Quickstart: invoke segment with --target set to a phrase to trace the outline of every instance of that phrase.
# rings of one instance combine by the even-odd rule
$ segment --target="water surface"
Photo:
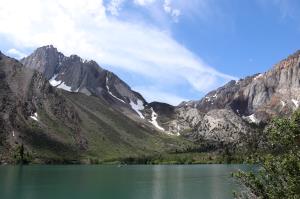
[[[100,199],[232,199],[232,190],[236,190],[240,187],[231,177],[231,173],[240,169],[247,170],[250,168],[245,165],[198,165],[146,166],[126,166],[122,167],[114,166],[103,166],[74,165],[70,166],[0,166],[0,198],[3,199]]]

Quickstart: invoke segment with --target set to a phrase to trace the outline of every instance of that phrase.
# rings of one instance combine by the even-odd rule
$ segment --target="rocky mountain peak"
[[[49,46],[44,46],[37,49],[28,57],[21,59],[21,63],[29,68],[34,69],[44,74],[44,76],[48,79],[49,79],[55,74],[57,69],[62,61],[64,57],[62,53],[58,52],[58,50],[51,45],[47,45]]]
[[[38,57],[41,58],[47,58],[49,59],[54,57],[58,57],[60,53],[58,52],[57,48],[56,48],[52,45],[46,45],[48,46],[43,46],[39,48],[36,49],[33,53],[33,55]]]
[[[104,99],[118,108],[121,107],[133,110],[134,113],[137,113],[142,119],[144,117],[140,111],[144,109],[144,107],[147,103],[145,99],[138,93],[134,91],[123,81],[115,74],[107,70],[102,69],[94,60],[89,61],[83,59],[77,55],[72,55],[68,57],[57,51],[57,49],[51,45],[39,48],[29,56],[21,60],[24,65],[29,68],[35,69],[44,74],[52,86],[72,92],[80,92],[89,95],[94,95]]]
[[[298,63],[299,65],[300,61],[300,50],[297,51],[291,55],[289,56],[285,59],[284,59],[277,64],[275,66],[276,69],[283,69],[288,68]]]
[[[71,55],[70,55],[69,59],[75,62],[80,62],[81,63],[85,62],[82,58],[77,55],[73,54]]]

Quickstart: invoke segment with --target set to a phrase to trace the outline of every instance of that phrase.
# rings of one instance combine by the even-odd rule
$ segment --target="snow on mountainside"
[[[123,81],[113,73],[103,69],[94,61],[88,61],[83,59],[76,55],[72,55],[68,58],[51,45],[39,48],[27,57],[22,59],[21,61],[26,67],[37,70],[45,75],[51,85],[57,88],[65,90],[69,92],[80,92],[89,95],[94,95],[106,100],[111,104],[111,106],[123,112],[124,111],[128,113],[127,109],[130,109],[131,114],[127,115],[129,116],[138,117],[147,123],[151,124],[160,131],[161,129],[159,126],[152,123],[149,118],[145,118],[142,112],[146,108],[143,106],[148,104],[144,98],[138,93],[134,91]]]
[[[152,114],[151,113],[151,118],[150,122],[157,128],[162,131],[165,131],[163,127],[159,126],[159,124],[157,122],[157,113],[152,109],[154,108],[151,108]]]
[[[138,99],[136,103],[132,101],[130,101],[130,104],[133,110],[136,111],[136,112],[142,119],[146,119],[145,118],[141,112],[143,109],[144,111],[144,106],[142,101]]]

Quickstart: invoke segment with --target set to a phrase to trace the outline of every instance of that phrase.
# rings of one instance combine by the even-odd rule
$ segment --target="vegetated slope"
[[[81,93],[69,92],[51,86],[41,73],[25,67],[16,60],[12,59],[1,54],[0,59],[0,137],[0,160],[5,161],[12,161],[18,154],[17,148],[22,145],[25,149],[25,153],[30,153],[26,156],[34,161],[53,162],[88,161],[89,158],[99,160],[120,158],[129,156],[153,154],[160,152],[179,149],[189,144],[189,143],[178,138],[168,137],[152,128],[142,122],[135,121],[127,117],[119,111],[109,105],[107,101],[96,96],[89,96]]]

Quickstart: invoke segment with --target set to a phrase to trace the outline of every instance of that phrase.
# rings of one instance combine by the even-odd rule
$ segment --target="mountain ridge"
[[[175,133],[178,128],[192,131],[189,134],[200,136],[216,130],[220,134],[219,138],[221,139],[222,135],[226,135],[226,131],[216,128],[212,129],[204,126],[208,125],[213,126],[218,125],[225,129],[233,122],[224,122],[223,119],[228,115],[237,119],[234,123],[244,126],[248,126],[243,122],[250,123],[267,123],[272,118],[278,116],[288,116],[299,107],[300,95],[300,63],[300,51],[297,52],[276,64],[269,70],[262,74],[256,74],[237,81],[233,80],[221,87],[210,92],[200,100],[186,102],[179,105],[175,111],[178,116],[179,120],[170,122],[173,123],[170,127]],[[202,122],[206,117],[215,119],[210,121]],[[246,133],[249,129],[244,129],[239,128],[238,131]],[[234,131],[234,127],[230,127],[227,131]],[[220,113],[228,112],[225,115]],[[221,122],[215,122],[219,120]]]
[[[39,48],[27,57],[21,60],[22,64],[0,53],[0,89],[2,94],[0,98],[0,112],[1,136],[0,148],[4,148],[10,155],[14,153],[14,148],[22,144],[27,151],[33,151],[33,156],[39,161],[55,161],[59,159],[85,161],[89,158],[103,159],[124,157],[124,153],[134,156],[172,151],[184,150],[189,146],[197,147],[209,143],[210,148],[221,150],[227,147],[240,148],[245,146],[248,139],[256,136],[257,128],[266,124],[275,116],[290,116],[300,106],[300,50],[294,53],[276,64],[269,70],[265,72],[246,77],[237,81],[233,80],[221,87],[210,92],[201,99],[193,101],[183,102],[176,107],[162,102],[147,102],[142,95],[134,91],[121,79],[113,73],[100,67],[95,61],[87,61],[76,55],[66,57],[55,48],[50,45]],[[9,159],[3,152],[0,159]]]
[[[299,60],[300,51],[298,51],[273,66],[270,70],[262,74],[259,73],[251,76],[246,77],[237,81],[233,80],[221,87],[210,92],[200,100],[185,102],[180,103],[178,106],[173,106],[160,102],[155,102],[149,103],[144,99],[142,95],[131,90],[129,86],[115,75],[112,73],[112,80],[102,77],[103,82],[105,78],[105,87],[102,83],[102,89],[107,91],[109,95],[113,97],[121,106],[117,106],[118,109],[125,104],[129,105],[125,108],[121,108],[125,113],[133,110],[139,118],[151,123],[158,129],[172,135],[180,135],[187,131],[192,131],[197,126],[201,126],[200,122],[209,112],[214,111],[216,115],[222,116],[221,121],[227,114],[234,118],[235,124],[238,120],[239,126],[247,126],[246,123],[266,123],[272,117],[283,114],[286,115],[290,114],[294,111],[293,104],[299,103],[299,99],[295,96],[291,102],[281,100],[279,103],[284,105],[284,111],[276,109],[280,108],[274,106],[279,106],[277,102],[270,107],[259,111],[259,107],[268,106],[270,101],[274,100],[276,96],[273,90],[278,82],[283,86],[291,80],[287,79],[280,83],[282,78],[278,78],[282,70],[289,70],[289,66],[295,66]],[[226,121],[225,124],[217,124],[222,126],[224,125],[232,131],[247,131],[251,131],[247,128],[245,129],[232,125],[233,121]],[[214,129],[209,128],[205,128],[200,131],[209,132]],[[137,97],[131,102],[128,97],[128,95]],[[123,85],[123,89],[118,89],[116,85]],[[53,48],[53,45],[39,48]],[[95,66],[101,69],[101,71],[106,71],[96,64]],[[235,136],[234,141],[237,141],[239,136]],[[82,61],[80,57],[73,55],[73,56]],[[26,57],[23,62],[26,67]],[[300,85],[295,85],[296,91]],[[227,133],[221,132],[220,136]],[[218,114],[215,110],[221,110]],[[219,117],[213,117],[218,121]],[[122,83],[114,84],[115,81]],[[271,96],[275,96],[271,100]],[[283,72],[286,73],[293,73],[291,72]],[[286,88],[284,90],[290,90]],[[102,95],[97,94],[101,97]]]

